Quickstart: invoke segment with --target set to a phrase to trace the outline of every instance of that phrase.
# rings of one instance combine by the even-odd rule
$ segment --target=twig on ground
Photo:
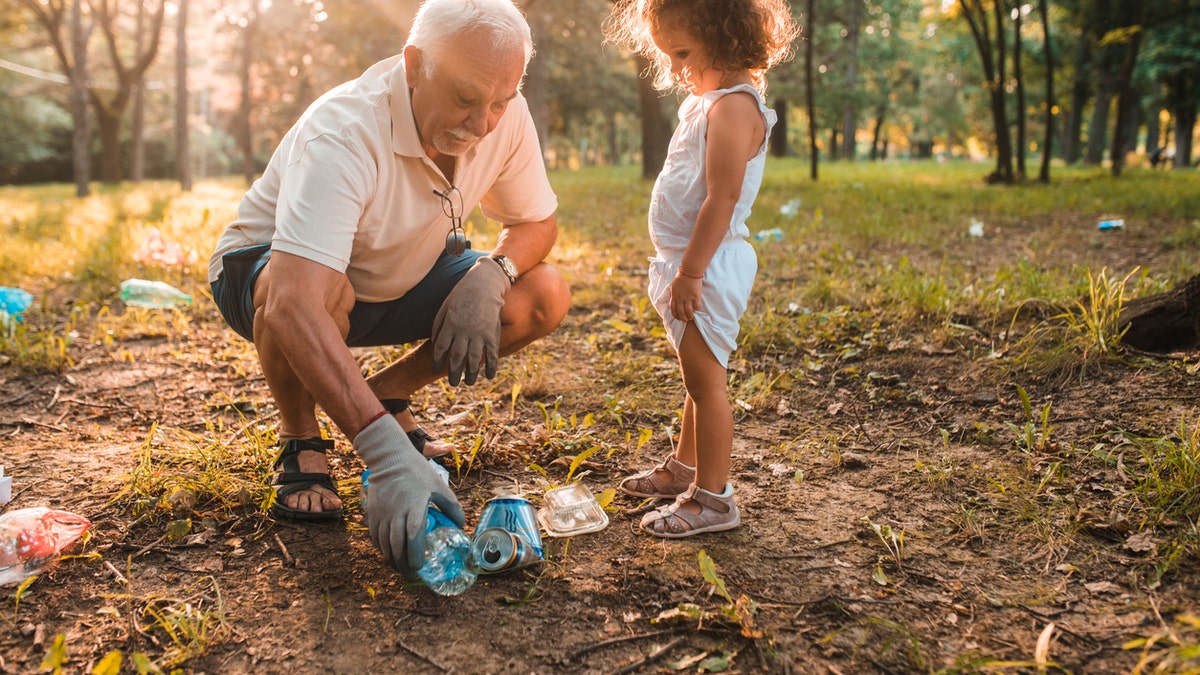
[[[65,433],[68,431],[60,427],[45,423],[40,422],[27,417],[25,417],[20,420],[21,423],[26,425],[47,428],[60,432]]]
[[[103,565],[111,572],[118,582],[127,587],[128,587],[129,583],[128,579],[109,561],[105,560]]]
[[[635,672],[646,666],[651,664],[659,659],[669,651],[680,644],[684,641],[684,637],[678,637],[657,650],[646,656],[640,661],[626,666],[618,670],[614,671],[614,675],[624,675]]]
[[[573,660],[596,650],[617,644],[644,639],[677,634],[686,630],[686,627],[676,627],[678,628],[666,629],[652,632],[619,637],[606,640],[586,646],[577,650],[571,654],[569,658]]]
[[[158,539],[139,550],[130,557],[135,558],[139,557],[154,548],[159,544],[166,539],[168,535],[164,534],[158,538]]]
[[[52,396],[50,401],[46,405],[43,409],[44,412],[49,410],[56,404],[59,399],[59,396],[61,392],[61,385],[56,385]]]
[[[119,405],[95,402],[93,401],[85,401],[67,397],[65,397],[57,400],[64,403],[72,403],[89,407],[112,409],[122,409],[128,407],[127,405]]]
[[[285,566],[295,566],[295,561],[288,551],[288,550],[277,533],[274,533],[274,539],[281,551],[284,558]]]
[[[395,643],[397,647],[424,662],[436,668],[441,672],[449,672],[448,668],[426,656],[409,647],[402,642],[398,640]]]
[[[11,405],[19,402],[28,396],[40,390],[44,385],[44,383],[40,383],[21,394],[17,396],[0,402],[0,405]]]

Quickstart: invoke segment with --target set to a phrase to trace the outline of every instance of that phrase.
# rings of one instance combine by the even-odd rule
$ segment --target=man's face
[[[428,56],[410,45],[405,51],[407,85],[412,91],[412,110],[423,148],[432,159],[440,155],[456,156],[465,153],[495,128],[511,100],[516,97],[524,67],[522,54],[506,54],[481,45],[482,41],[468,34],[463,36],[462,47],[451,50],[436,61],[432,79],[427,77],[424,59]]]

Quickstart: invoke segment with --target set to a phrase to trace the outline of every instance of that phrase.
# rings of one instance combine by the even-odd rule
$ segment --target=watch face
[[[518,276],[518,271],[512,260],[502,255],[497,255],[492,257],[502,268],[511,281],[515,281]]]

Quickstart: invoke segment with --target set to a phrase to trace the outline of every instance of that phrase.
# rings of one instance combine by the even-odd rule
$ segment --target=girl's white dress
[[[766,132],[758,152],[747,164],[740,195],[724,238],[704,274],[702,289],[702,309],[695,313],[693,323],[718,361],[727,368],[730,353],[735,349],[740,319],[746,309],[757,270],[756,252],[746,238],[750,234],[745,224],[761,184],[769,134],[776,121],[776,113],[766,106],[759,91],[745,84],[688,97],[679,108],[680,122],[673,135],[664,166],[655,183],[649,207],[649,230],[657,255],[649,260],[649,297],[662,318],[672,345],[678,350],[687,323],[672,317],[669,307],[670,287],[692,234],[699,209],[707,194],[705,169],[707,114],[713,103],[727,94],[744,91],[755,97],[766,126]]]

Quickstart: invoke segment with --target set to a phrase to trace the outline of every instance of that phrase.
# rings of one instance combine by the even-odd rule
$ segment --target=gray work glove
[[[416,578],[418,570],[424,565],[427,509],[430,501],[445,515],[461,527],[464,522],[464,515],[455,495],[417,450],[392,415],[383,415],[363,429],[353,440],[355,450],[371,471],[366,510],[371,540],[383,556],[384,562],[395,567],[408,579]]]
[[[446,298],[434,321],[431,338],[433,345],[433,369],[439,373],[449,360],[448,381],[453,386],[457,386],[462,376],[469,386],[476,382],[481,361],[486,359],[485,376],[490,379],[495,377],[498,365],[501,328],[500,312],[503,306],[503,298],[511,283],[499,264],[490,259],[480,257]]]

